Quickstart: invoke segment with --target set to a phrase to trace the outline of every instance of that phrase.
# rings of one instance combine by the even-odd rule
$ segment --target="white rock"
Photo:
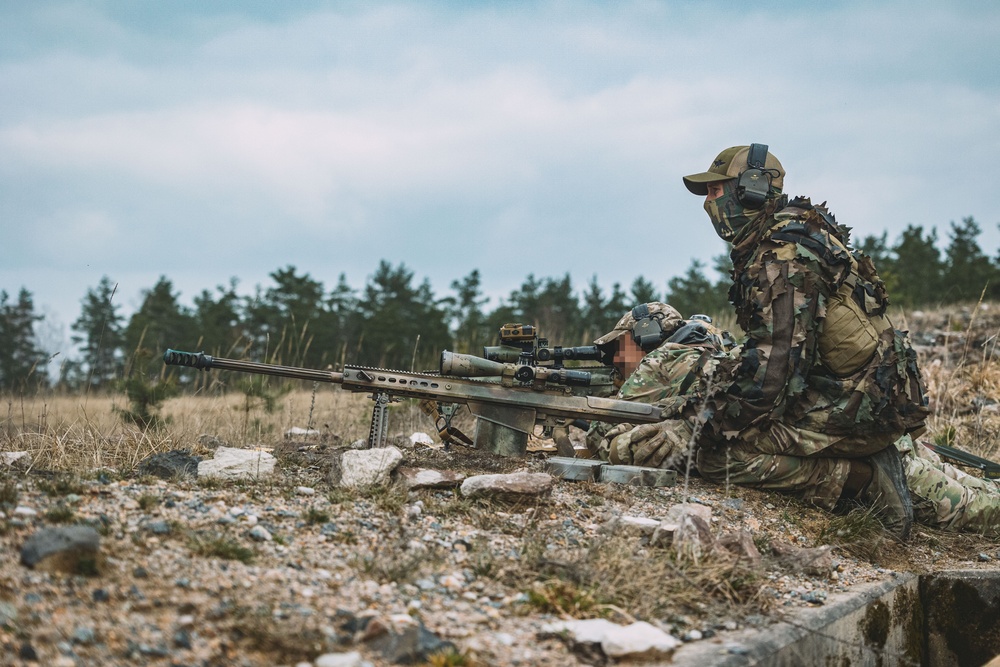
[[[465,586],[465,578],[459,574],[450,574],[443,576],[440,580],[440,584],[449,591],[456,592],[462,590]]]
[[[315,489],[309,487],[301,486],[297,486],[295,492],[299,495],[306,495],[310,496],[315,494]]]
[[[202,461],[198,464],[198,477],[213,477],[229,479],[238,478],[258,478],[272,474],[276,463],[276,458],[267,452],[225,447],[220,447],[215,450],[213,459]]]
[[[433,445],[434,443],[433,439],[427,434],[422,432],[414,432],[409,438],[410,442],[415,445]]]
[[[17,506],[13,511],[14,516],[19,516],[32,517],[37,515],[37,511],[31,508],[24,506]]]
[[[644,517],[632,516],[621,516],[612,522],[615,529],[623,532],[627,534],[652,535],[656,528],[660,526],[661,521]]]
[[[654,531],[650,539],[650,545],[655,546],[668,546],[672,543],[674,534],[678,531],[678,525],[664,521],[660,523]]]
[[[249,536],[256,541],[265,542],[270,542],[273,538],[269,531],[262,526],[256,525],[249,532]]]
[[[402,613],[397,614],[393,614],[389,616],[388,620],[398,632],[410,626],[417,625],[417,620],[408,614]]]
[[[706,522],[710,522],[712,517],[711,507],[697,503],[678,503],[670,507],[664,520],[667,523],[680,524],[686,515],[691,515],[698,516]]]
[[[340,486],[354,488],[385,484],[389,481],[391,473],[403,460],[402,452],[398,448],[391,446],[390,447],[361,450],[348,450],[343,452],[341,460],[341,473]]]
[[[542,633],[546,635],[553,634],[560,635],[566,633],[574,642],[599,644],[606,656],[613,658],[638,657],[649,658],[667,656],[682,642],[645,621],[641,621],[625,626],[618,625],[604,619],[590,619],[559,622],[543,626]]]
[[[519,473],[480,475],[470,477],[463,481],[460,488],[461,494],[466,497],[477,497],[495,495],[541,495],[550,492],[554,483],[554,478],[546,473],[540,473],[518,472]]]
[[[12,465],[15,461],[28,456],[28,451],[18,451],[16,452],[0,452],[0,462],[6,465]]]
[[[501,645],[506,646],[512,646],[515,642],[514,636],[508,633],[503,632],[499,632],[494,635],[496,639]]]
[[[335,653],[325,654],[317,658],[313,663],[314,667],[360,667],[362,663],[362,658],[360,653],[355,651],[347,653]]]
[[[466,477],[463,473],[430,469],[422,469],[402,467],[398,470],[409,489],[454,487],[459,485]]]
[[[300,427],[290,427],[285,433],[285,437],[317,435],[319,435],[320,431],[313,429],[304,429]]]

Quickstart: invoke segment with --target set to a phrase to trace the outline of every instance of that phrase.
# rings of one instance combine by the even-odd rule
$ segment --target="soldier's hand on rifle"
[[[611,429],[605,437],[609,443],[609,458],[612,463],[650,467],[667,467],[675,463],[686,452],[690,437],[690,429],[685,422],[677,420],[668,420],[659,423],[634,426],[630,424],[620,424]]]

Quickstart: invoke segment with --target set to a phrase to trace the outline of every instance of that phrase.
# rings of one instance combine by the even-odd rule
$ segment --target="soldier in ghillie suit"
[[[815,206],[806,198],[788,199],[782,192],[785,171],[765,145],[731,147],[719,154],[707,171],[683,178],[689,191],[705,197],[705,208],[718,235],[732,244],[733,282],[729,295],[744,339],[737,364],[718,367],[703,396],[693,397],[677,407],[677,415],[697,422],[698,468],[704,477],[785,492],[829,510],[842,498],[857,498],[877,509],[888,529],[901,539],[907,539],[914,514],[897,449],[890,445],[905,434],[921,432],[928,411],[915,355],[904,333],[895,329],[886,315],[889,299],[870,259],[850,247],[849,229],[838,224],[823,205]]]
[[[829,510],[841,498],[857,498],[878,509],[888,530],[906,540],[912,521],[912,507],[897,449],[891,445],[904,434],[921,432],[928,408],[915,356],[904,332],[895,329],[886,314],[889,298],[870,258],[851,248],[848,228],[838,224],[824,205],[813,205],[808,198],[789,199],[782,193],[784,169],[763,144],[728,148],[715,159],[707,171],[683,177],[690,192],[705,196],[705,208],[718,235],[732,244],[733,282],[729,294],[745,339],[736,369],[717,380],[718,390],[684,406],[682,413],[704,419],[699,438],[699,471],[708,478],[782,490]]]
[[[669,326],[663,343],[647,354],[627,333],[635,326],[637,319],[628,312],[612,332],[595,342],[614,347],[615,360],[625,378],[617,396],[622,399],[655,404],[670,409],[712,394],[711,385],[729,374],[740,361],[742,349],[734,345],[731,335],[702,320],[680,321],[679,314],[662,319]],[[1000,535],[1000,489],[996,482],[972,476],[946,463],[919,441],[906,434],[896,441],[894,449],[900,452],[905,485],[913,499],[914,518],[919,523],[946,530]],[[689,455],[689,448],[701,440],[696,431],[702,423],[693,419],[676,419],[660,425],[632,425],[593,423],[587,437],[588,448],[599,458],[618,464],[684,469],[690,461],[705,459]],[[677,313],[668,305],[655,303],[645,305],[648,312]],[[798,470],[792,456],[779,460],[786,471]],[[766,488],[777,488],[746,481],[743,475],[739,483]]]

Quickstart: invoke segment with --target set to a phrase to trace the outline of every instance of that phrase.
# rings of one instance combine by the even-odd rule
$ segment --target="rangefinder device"
[[[533,341],[538,334],[534,326],[527,324],[509,323],[501,326],[500,331],[500,339],[502,343],[525,341]]]

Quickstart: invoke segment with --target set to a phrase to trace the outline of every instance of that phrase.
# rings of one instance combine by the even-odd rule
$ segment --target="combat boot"
[[[889,446],[879,452],[864,459],[872,467],[873,475],[872,480],[859,496],[861,501],[875,510],[887,531],[902,541],[907,541],[912,526],[913,518],[913,509],[910,494],[907,486],[900,453],[894,446]]]

